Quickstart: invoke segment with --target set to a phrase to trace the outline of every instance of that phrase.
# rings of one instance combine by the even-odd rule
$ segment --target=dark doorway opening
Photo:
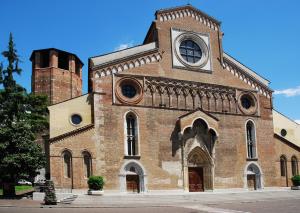
[[[139,193],[140,192],[139,181],[139,176],[137,175],[126,175],[126,182],[127,188],[127,192],[135,193]]]
[[[248,173],[247,177],[247,181],[248,189],[251,190],[257,190],[256,183],[256,175],[254,174],[249,175]]]

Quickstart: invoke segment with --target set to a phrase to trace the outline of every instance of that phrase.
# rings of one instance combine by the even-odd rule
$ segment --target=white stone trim
[[[99,70],[95,71],[94,72],[94,79],[98,79],[102,77],[112,75],[116,73],[118,73],[134,68],[140,67],[146,65],[144,64],[149,64],[153,63],[158,62],[162,59],[162,54],[158,52],[149,55],[133,59],[127,61],[119,64],[116,64],[112,66],[108,66]]]
[[[125,160],[125,161],[120,170],[119,176],[120,192],[122,193],[126,193],[126,176],[127,172],[126,167],[131,164],[132,165],[137,169],[137,174],[139,175],[139,179],[140,183],[139,182],[140,188],[140,193],[144,193],[147,192],[147,182],[148,184],[147,178],[147,174],[145,169],[141,163],[139,161],[135,160]]]
[[[216,31],[218,31],[218,24],[215,23],[211,20],[203,15],[199,12],[197,12],[189,8],[183,8],[185,9],[180,9],[168,12],[164,12],[159,14],[160,16],[159,21],[162,22],[178,19],[184,18],[186,17],[190,17],[199,22]]]
[[[195,67],[199,67],[201,68],[207,64],[209,57],[209,50],[207,45],[204,40],[200,37],[193,33],[183,33],[176,38],[174,42],[175,50],[175,54],[180,61],[188,66]],[[180,51],[180,47],[181,43],[185,40],[191,40],[197,44],[200,47],[202,55],[200,60],[198,62],[194,63],[190,63],[188,62],[181,56]]]
[[[257,143],[258,145],[257,141],[256,124],[253,119],[250,119],[250,118],[246,120],[244,125],[245,129],[245,134],[246,150],[247,158],[251,159],[248,155],[248,145],[247,130],[247,126],[248,122],[251,122],[253,125],[254,130],[255,146],[255,157],[252,159],[258,159],[258,156]]]
[[[171,28],[172,50],[172,63],[174,67],[178,67],[203,70],[203,71],[207,71],[211,72],[212,67],[211,59],[212,53],[211,55],[210,42],[210,38],[209,34],[205,34],[196,32],[189,31],[173,28]],[[179,48],[182,41],[184,41],[185,40],[191,40],[195,42],[200,48],[202,52],[202,56],[200,60],[198,62],[194,63],[190,63],[188,62],[181,56]]]
[[[259,184],[261,185],[258,185],[257,189],[263,189],[264,187],[264,175],[260,166],[257,162],[251,161],[249,162],[247,162],[246,166],[245,166],[243,175],[244,183],[244,189],[248,189],[247,180],[247,172],[248,168],[251,164],[255,165],[258,169],[259,170],[259,174],[256,174],[256,181],[259,180]]]
[[[127,123],[126,119],[127,115],[131,113],[132,114],[135,116],[136,122],[136,128],[135,126],[137,133],[136,132],[137,136],[137,155],[134,156],[140,156],[140,139],[139,122],[139,118],[138,114],[134,111],[133,110],[129,110],[125,112],[123,118],[124,124],[123,122],[124,134],[124,156],[128,156],[127,138]]]
[[[156,49],[156,43],[154,42],[151,43],[134,47],[122,50],[115,52],[110,53],[105,55],[93,57],[90,59],[92,63],[92,66],[97,66],[105,64],[110,62],[114,60],[116,60],[127,57],[144,52],[145,52]]]
[[[272,90],[268,89],[269,85],[270,82],[262,77],[239,62],[224,52],[223,55],[225,60],[223,63],[223,68],[230,72],[233,75],[243,81],[261,94],[268,98],[271,98],[271,91]],[[225,61],[228,60],[228,62]]]

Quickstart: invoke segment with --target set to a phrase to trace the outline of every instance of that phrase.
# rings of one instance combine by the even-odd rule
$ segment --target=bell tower
[[[30,59],[32,63],[32,81],[31,89],[34,94],[44,94],[48,96],[48,100],[50,105],[64,101],[82,95],[82,70],[83,64],[79,58],[74,54],[57,49],[53,48],[48,49],[42,49],[33,51]]]

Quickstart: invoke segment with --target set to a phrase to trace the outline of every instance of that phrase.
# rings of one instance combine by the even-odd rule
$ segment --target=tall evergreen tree
[[[2,54],[7,60],[7,66],[4,70],[2,63],[0,67],[0,85],[4,86],[0,91],[0,175],[0,179],[3,184],[3,196],[15,196],[15,186],[18,180],[22,178],[33,180],[36,174],[38,169],[42,168],[45,164],[45,157],[41,147],[35,142],[36,135],[44,130],[48,128],[47,113],[47,96],[37,96],[32,94],[28,94],[24,88],[16,83],[14,79],[14,74],[21,74],[21,70],[18,65],[19,59],[13,40],[12,34],[10,34],[8,47],[7,51],[2,52]]]

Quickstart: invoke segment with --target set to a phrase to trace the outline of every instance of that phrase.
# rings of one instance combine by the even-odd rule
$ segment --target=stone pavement
[[[280,206],[280,203],[286,203],[291,202],[294,206],[298,204],[300,200],[300,191],[282,190],[277,190],[275,191],[263,191],[241,192],[213,192],[191,193],[170,194],[166,193],[162,194],[106,194],[103,196],[91,196],[82,194],[71,204],[68,205],[62,204],[55,206],[41,206],[41,201],[34,201],[26,199],[16,200],[0,200],[0,210],[4,208],[13,210],[13,207],[24,207],[28,209],[41,208],[50,208],[54,209],[59,208],[70,209],[74,208],[83,209],[136,209],[136,210],[145,208],[152,209],[157,208],[161,209],[162,208],[171,209],[175,207],[180,208],[193,209],[193,212],[203,212],[226,213],[243,213],[248,212],[241,207],[249,205],[250,210],[254,206],[263,206],[259,208],[262,209],[265,203],[269,203],[269,209],[272,209],[272,206],[276,204]],[[265,211],[256,211],[260,213]]]
[[[41,201],[35,201],[31,199],[23,198],[21,199],[0,199],[0,207],[21,207],[36,208],[40,208],[41,204]]]
[[[298,190],[294,191],[290,190],[278,190],[274,191],[262,191],[240,192],[209,192],[195,193],[173,194],[137,194],[115,195],[93,196],[85,195],[79,195],[78,198],[70,205],[72,206],[85,207],[83,206],[106,207],[125,207],[148,206],[183,206],[196,204],[207,205],[211,205],[223,203],[246,202],[274,200],[283,200],[300,199],[300,191]]]

